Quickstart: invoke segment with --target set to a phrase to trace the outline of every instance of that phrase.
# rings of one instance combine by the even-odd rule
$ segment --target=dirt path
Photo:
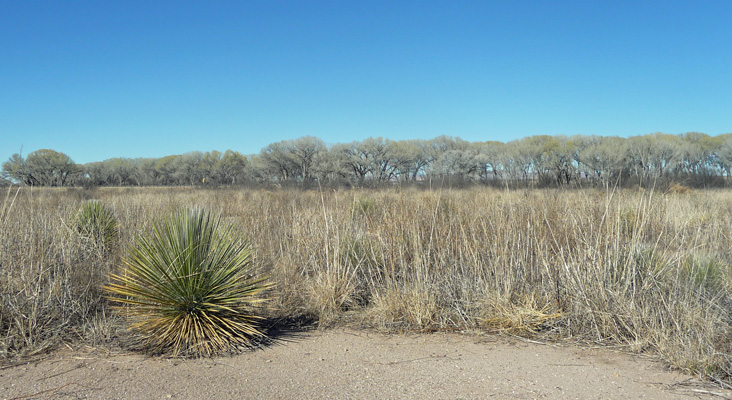
[[[719,389],[691,385],[689,376],[665,370],[661,365],[648,360],[604,350],[534,344],[512,339],[444,334],[416,335],[386,335],[347,330],[305,333],[261,350],[233,357],[191,360],[153,358],[137,355],[102,356],[94,353],[70,352],[56,354],[42,361],[0,370],[0,398],[68,399],[72,398],[125,399],[410,399],[680,399],[732,397]]]

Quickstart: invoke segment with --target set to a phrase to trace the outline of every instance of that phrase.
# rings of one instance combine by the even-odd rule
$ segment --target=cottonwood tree
[[[454,149],[448,150],[438,156],[431,168],[433,174],[437,177],[447,177],[465,181],[478,179],[485,163],[479,159],[479,149],[467,147],[463,149]]]
[[[541,183],[546,184],[553,182],[560,184],[569,183],[575,174],[576,170],[574,163],[576,149],[572,140],[563,136],[557,136],[539,135],[530,137],[520,141],[521,145],[530,156],[532,160],[532,168]]]
[[[534,175],[533,168],[533,161],[535,157],[533,146],[529,143],[527,139],[521,139],[508,142],[504,147],[503,159],[498,161],[503,165],[507,180],[514,185],[525,184],[532,180]]]
[[[368,175],[371,173],[373,166],[370,153],[358,142],[354,142],[347,144],[339,144],[333,147],[332,151],[337,153],[337,159],[344,168],[350,171],[351,177],[359,183],[363,183]]]
[[[504,180],[506,169],[505,165],[508,161],[506,156],[508,151],[505,143],[494,141],[491,141],[479,144],[479,156],[478,158],[481,163],[481,177],[485,180]]]
[[[678,165],[681,161],[681,149],[682,141],[678,136],[660,133],[655,133],[649,137],[652,143],[651,160],[651,167],[655,170],[654,177],[662,177],[667,176],[672,172],[674,167]]]
[[[18,153],[14,153],[2,166],[3,177],[15,180],[26,185],[31,185],[38,184],[28,169],[24,158]]]
[[[732,169],[732,134],[725,135],[720,136],[721,143],[718,151],[717,152],[717,161],[721,170],[725,177],[729,179]]]
[[[577,140],[577,160],[582,167],[587,179],[593,182],[607,186],[612,179],[620,174],[627,162],[627,155],[628,149],[626,140],[618,137],[611,137],[589,136]]]
[[[150,186],[155,185],[158,181],[158,175],[156,169],[157,159],[153,158],[138,158],[135,163],[136,164],[135,179],[138,185],[145,186]]]
[[[248,164],[247,158],[239,152],[227,150],[221,157],[214,167],[214,174],[218,179],[218,183],[234,185],[246,178],[246,172]]]
[[[313,176],[321,182],[333,184],[334,183],[339,183],[350,180],[353,176],[347,161],[346,154],[339,146],[334,146],[329,149],[327,149],[316,154],[313,160],[312,171]]]
[[[132,159],[122,158],[115,158],[108,160],[104,164],[108,166],[109,175],[107,184],[119,186],[127,186],[135,184],[134,177],[136,167]]]
[[[177,184],[175,176],[174,177],[177,167],[177,162],[176,160],[180,157],[177,155],[170,155],[172,156],[167,156],[157,159],[154,172],[155,176],[155,184],[164,186],[173,185]]]
[[[687,177],[689,177],[703,180],[709,177],[716,176],[722,172],[716,170],[719,164],[717,159],[719,151],[723,143],[723,139],[696,132],[690,132],[679,136],[681,140],[679,144],[679,154],[680,158],[679,171]]]
[[[429,140],[394,141],[380,137],[327,147],[320,139],[310,136],[270,144],[259,153],[248,157],[232,150],[189,153],[158,158],[139,159],[115,158],[83,165],[83,170],[65,154],[46,149],[33,152],[25,158],[19,154],[12,155],[2,166],[2,177],[15,183],[40,186],[66,186],[79,183],[99,185],[189,185],[202,183],[237,184],[251,177],[262,181],[302,183],[315,180],[326,182],[378,182],[413,181],[426,176],[490,182],[507,185],[565,184],[577,179],[605,185],[622,176],[624,182],[649,181],[661,178],[693,185],[721,185],[724,181],[718,178],[732,176],[732,134],[713,136],[691,132],[678,135],[658,133],[628,138],[587,136],[568,137],[539,135],[508,142],[468,142],[458,138],[442,136]]]
[[[637,136],[629,138],[628,147],[629,149],[628,156],[629,167],[641,181],[654,180],[669,175],[672,170],[680,161],[680,147],[681,141],[678,136],[659,133],[655,133],[650,135]]]
[[[430,150],[429,144],[426,140],[407,140],[394,142],[391,150],[396,164],[397,173],[400,179],[411,181],[417,181],[418,177],[424,173],[426,169],[434,159],[434,154]]]
[[[318,154],[326,150],[325,142],[313,136],[306,136],[293,140],[289,147],[289,150],[295,165],[300,172],[300,178],[304,181],[309,181],[313,180],[312,168],[316,157]]]
[[[186,186],[193,185],[200,182],[204,177],[204,171],[202,165],[204,152],[196,151],[182,154],[176,156],[172,163],[172,175],[176,185]]]
[[[16,180],[30,186],[63,186],[68,184],[73,177],[81,174],[82,170],[69,156],[63,153],[48,149],[42,149],[30,153],[25,159],[19,154],[15,154],[7,161],[3,165],[3,173],[8,177]]]
[[[573,139],[562,136],[558,136],[549,141],[544,148],[544,152],[548,154],[548,160],[550,168],[554,175],[556,183],[560,185],[568,184],[576,177],[577,169],[576,164],[577,152],[577,148]]]
[[[285,141],[267,145],[261,152],[256,164],[258,171],[263,178],[282,181],[286,181],[290,179],[294,179],[297,175],[296,165],[293,163]]]
[[[432,161],[426,170],[430,176],[435,178],[448,177],[460,179],[469,179],[468,175],[476,171],[475,159],[476,151],[473,150],[470,143],[461,139],[448,136],[440,136],[428,141],[428,151],[432,158]]]
[[[293,140],[289,140],[273,143],[265,147],[260,153],[262,165],[266,174],[282,181],[292,180],[313,181],[312,168],[316,155],[326,149],[324,142],[317,138],[310,136],[306,136]]]
[[[372,175],[372,178],[378,182],[386,182],[394,180],[397,176],[399,163],[394,150],[394,142],[388,139],[379,137],[375,138],[370,137],[357,144],[357,146],[363,154],[366,154],[371,166],[370,170]]]

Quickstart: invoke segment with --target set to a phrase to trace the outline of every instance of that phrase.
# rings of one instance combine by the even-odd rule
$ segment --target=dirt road
[[[269,347],[233,357],[190,360],[148,357],[140,355],[103,355],[98,352],[62,351],[36,362],[0,370],[0,399],[72,399],[83,398],[106,399],[460,399],[664,399],[722,398],[731,394],[712,387],[693,386],[688,376],[666,370],[662,365],[649,360],[606,350],[535,344],[501,337],[448,334],[411,335],[383,335],[362,331],[341,330],[309,332],[286,338]]]

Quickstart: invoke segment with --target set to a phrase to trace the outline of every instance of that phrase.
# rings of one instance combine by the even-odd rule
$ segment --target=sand
[[[630,355],[605,348],[583,348],[567,345],[537,344],[514,338],[452,334],[385,335],[359,330],[332,330],[307,332],[280,338],[276,344],[235,356],[188,360],[131,354],[109,354],[98,350],[61,350],[48,355],[44,359],[0,370],[0,399],[251,399],[646,399],[732,398],[732,393],[701,383],[648,358]]]

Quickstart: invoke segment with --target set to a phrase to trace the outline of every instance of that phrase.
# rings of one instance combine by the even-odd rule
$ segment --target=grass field
[[[149,231],[154,220],[195,204],[221,215],[224,221],[234,223],[241,236],[251,242],[257,274],[268,275],[274,286],[265,294],[270,300],[259,312],[270,321],[311,320],[324,327],[348,324],[390,331],[424,331],[447,330],[496,332],[550,340],[570,340],[620,346],[630,351],[657,355],[674,367],[722,383],[732,382],[732,191],[661,192],[648,190],[565,190],[555,189],[506,191],[484,188],[453,190],[388,189],[324,191],[166,188],[46,189],[10,189],[0,201],[0,355],[5,363],[37,354],[69,341],[104,346],[127,339],[124,320],[113,311],[103,289],[110,273],[119,272],[120,260],[139,233]],[[73,220],[83,201],[95,198],[111,209],[120,227],[114,247],[78,233]]]

